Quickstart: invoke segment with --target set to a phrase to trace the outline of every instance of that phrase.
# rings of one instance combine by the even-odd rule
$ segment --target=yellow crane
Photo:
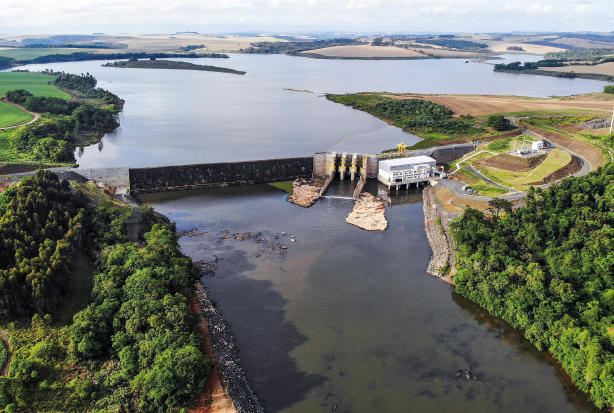
[[[398,156],[403,157],[401,156],[405,156],[405,151],[407,147],[407,145],[403,143],[399,143],[401,144],[397,144],[398,148]]]

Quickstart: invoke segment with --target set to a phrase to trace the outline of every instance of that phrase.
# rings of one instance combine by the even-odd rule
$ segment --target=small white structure
[[[544,147],[544,142],[542,141],[533,141],[531,145],[531,149],[534,151],[542,150]]]
[[[415,157],[401,158],[379,161],[379,167],[378,180],[390,189],[394,188],[398,190],[400,186],[404,185],[408,188],[411,183],[427,182],[434,174],[436,170],[436,160],[427,156],[417,156]]]

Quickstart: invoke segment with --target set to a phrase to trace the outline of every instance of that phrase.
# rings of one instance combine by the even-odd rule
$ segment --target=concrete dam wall
[[[313,171],[313,156],[308,157],[276,159],[240,162],[215,163],[143,168],[130,168],[129,172],[130,188],[132,194],[192,189],[256,184],[287,181],[299,178],[311,178]]]

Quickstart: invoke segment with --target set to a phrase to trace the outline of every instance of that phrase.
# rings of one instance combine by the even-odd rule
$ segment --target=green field
[[[23,111],[15,106],[9,104],[4,102],[0,101],[0,128],[18,125],[22,124],[32,119],[33,115]]]
[[[568,152],[557,149],[553,149],[546,160],[536,168],[531,171],[519,173],[520,172],[513,172],[487,167],[482,167],[482,173],[490,178],[494,177],[496,181],[503,182],[504,185],[509,185],[520,186],[527,185],[533,182],[538,182],[552,173],[564,167],[572,160],[571,156]]]
[[[37,58],[37,57],[55,54],[69,54],[79,52],[91,52],[95,53],[99,51],[99,49],[90,49],[68,48],[11,48],[7,49],[0,49],[0,56],[4,56],[12,58],[16,60],[27,60]]]
[[[71,96],[67,93],[62,91],[56,87],[48,84],[50,82],[54,81],[56,77],[39,73],[15,72],[0,72],[0,98],[5,97],[7,91],[22,89],[27,90],[35,96],[48,97],[55,97],[67,100],[71,100]]]

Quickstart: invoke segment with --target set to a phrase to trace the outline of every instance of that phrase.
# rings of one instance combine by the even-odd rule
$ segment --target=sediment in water
[[[219,310],[213,305],[212,301],[209,297],[206,289],[202,283],[198,282],[196,285],[196,293],[204,317],[208,320],[209,330],[209,335],[213,350],[221,368],[224,379],[226,390],[234,405],[237,412],[242,413],[264,413],[264,409],[250,386],[240,365],[236,349],[234,345],[234,337],[231,332],[228,324]]]

